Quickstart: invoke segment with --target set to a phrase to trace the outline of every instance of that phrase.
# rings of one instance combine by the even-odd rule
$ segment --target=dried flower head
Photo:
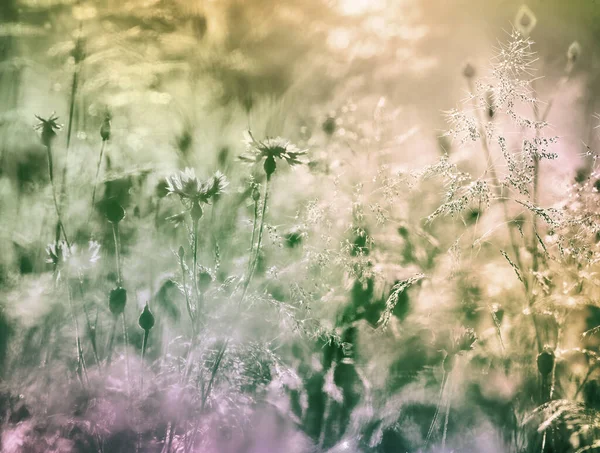
[[[41,131],[41,140],[43,145],[49,147],[52,141],[56,136],[58,131],[62,129],[62,125],[58,123],[58,118],[54,112],[53,112],[49,118],[45,119],[37,115],[34,116],[40,121],[34,128]]]
[[[183,204],[190,210],[201,203],[208,203],[216,197],[223,193],[228,184],[226,177],[221,172],[217,171],[212,177],[205,181],[200,181],[197,177],[194,170],[190,168],[186,169],[166,178],[168,194],[175,194],[179,196]]]
[[[257,141],[253,136],[251,132],[247,131],[245,135],[245,142],[247,149],[246,154],[241,155],[240,159],[246,162],[253,163],[258,163],[265,158],[264,169],[269,178],[274,172],[276,168],[276,159],[284,160],[291,166],[297,165],[305,163],[301,158],[306,155],[307,150],[302,150],[287,140],[281,137],[271,138],[267,138],[262,141]]]

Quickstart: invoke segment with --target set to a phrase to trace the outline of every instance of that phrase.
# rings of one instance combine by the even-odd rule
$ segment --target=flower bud
[[[251,196],[253,201],[257,202],[260,198],[260,192],[257,184],[254,184],[252,189]]]
[[[148,303],[146,304],[140,316],[139,315],[138,323],[141,328],[145,331],[149,331],[153,327],[155,323],[155,319],[152,313],[149,308]]]
[[[463,76],[468,79],[472,79],[476,74],[476,70],[474,66],[470,63],[468,61],[463,68]]]
[[[205,268],[201,266],[198,273],[198,287],[200,292],[203,293],[207,291],[213,281],[213,277],[209,271]]]
[[[569,63],[574,64],[579,58],[581,54],[581,48],[580,44],[576,41],[573,41],[575,42],[571,43],[568,49],[567,54],[567,58]]]
[[[110,291],[109,300],[109,309],[113,315],[117,316],[123,313],[124,311],[127,299],[127,293],[125,289],[121,287],[118,287]]]
[[[336,127],[336,121],[334,117],[330,116],[323,122],[322,127],[323,131],[329,136],[333,135],[335,131]]]
[[[169,193],[168,184],[166,180],[161,180],[157,185],[155,191],[156,195],[158,198],[162,198],[166,197]]]
[[[276,168],[276,162],[274,157],[272,156],[268,156],[264,163],[264,167],[265,173],[266,173],[268,178],[275,172]]]
[[[100,129],[100,135],[102,139],[102,141],[106,141],[110,140],[111,134],[111,118],[110,114],[107,113],[104,119]]]
[[[191,210],[191,214],[192,220],[196,222],[199,221],[203,214],[203,212],[202,208],[198,202],[194,202],[194,203]]]
[[[180,246],[178,250],[178,255],[181,260],[183,259],[185,255],[185,251],[183,246]]]
[[[117,200],[113,199],[108,199],[105,204],[105,214],[109,222],[114,223],[119,223],[125,216],[125,212],[123,208]]]
[[[548,376],[552,371],[554,366],[555,358],[553,351],[547,348],[537,356],[537,362],[538,370],[543,377]]]

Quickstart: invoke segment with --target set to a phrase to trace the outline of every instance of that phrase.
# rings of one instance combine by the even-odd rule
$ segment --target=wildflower
[[[49,118],[45,119],[37,115],[34,116],[40,121],[35,127],[36,130],[41,130],[41,139],[43,146],[50,147],[52,142],[56,136],[58,131],[62,129],[62,125],[58,123],[58,118],[53,112]]]
[[[205,181],[200,181],[195,174],[194,170],[190,168],[186,168],[183,172],[179,172],[166,178],[168,194],[175,194],[179,196],[182,202],[191,212],[193,219],[199,219],[202,215],[202,209],[200,205],[204,203],[208,203],[213,200],[222,193],[229,183],[226,178],[219,170],[209,179]]]
[[[257,141],[252,135],[249,130],[246,134],[245,142],[247,147],[247,154],[240,156],[241,160],[252,163],[259,163],[264,157],[265,161],[263,167],[269,179],[276,169],[276,159],[284,160],[291,166],[298,165],[304,163],[301,159],[306,154],[307,150],[301,150],[289,141],[280,137],[272,138],[267,138],[262,141]]]
[[[153,327],[155,323],[155,319],[152,313],[149,308],[148,303],[146,303],[144,309],[139,317],[138,322],[139,326],[147,333]]]
[[[537,19],[531,9],[525,5],[522,5],[520,9],[518,10],[515,21],[515,27],[523,36],[528,37],[535,27],[537,23]]]
[[[127,299],[127,293],[125,289],[120,286],[110,291],[109,298],[109,309],[113,315],[117,316],[123,313],[124,311]]]
[[[538,370],[543,377],[548,376],[552,372],[554,365],[555,357],[553,352],[550,347],[545,347],[543,351],[537,356],[537,362]]]

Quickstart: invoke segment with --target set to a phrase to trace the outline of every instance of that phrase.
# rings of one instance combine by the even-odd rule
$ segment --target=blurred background
[[[559,136],[559,166],[541,162],[539,201],[546,206],[566,197],[574,181],[584,182],[593,170],[589,150],[597,148],[600,83],[600,1],[594,0],[311,0],[0,0],[0,403],[6,452],[15,452],[31,433],[15,429],[17,423],[54,412],[72,421],[90,420],[76,396],[60,401],[70,384],[75,388],[75,366],[65,346],[74,337],[62,297],[45,247],[59,239],[49,185],[47,150],[33,126],[55,112],[62,127],[53,145],[55,176],[67,229],[80,248],[91,238],[102,242],[102,265],[83,279],[82,306],[96,316],[99,337],[110,329],[106,296],[117,281],[112,265],[116,249],[103,205],[90,205],[91,188],[98,186],[98,201],[116,198],[128,214],[122,230],[125,280],[128,284],[130,335],[117,340],[139,356],[143,336],[134,322],[147,299],[156,310],[160,332],[150,351],[157,387],[169,388],[184,346],[173,352],[171,344],[188,335],[175,250],[188,242],[189,231],[166,222],[181,213],[175,202],[164,200],[164,177],[189,166],[204,178],[219,170],[231,178],[230,197],[208,214],[201,259],[220,286],[214,290],[214,327],[207,335],[206,368],[214,367],[214,350],[239,312],[248,318],[227,367],[232,378],[222,380],[211,413],[230,418],[233,410],[256,423],[259,435],[245,444],[233,433],[199,451],[284,451],[288,435],[296,451],[427,451],[429,422],[438,420],[447,371],[436,340],[452,321],[488,335],[480,342],[492,350],[495,362],[483,353],[463,369],[472,373],[457,387],[450,430],[454,451],[554,451],[535,432],[527,443],[504,428],[524,425],[522,417],[537,404],[536,353],[526,355],[531,327],[516,329],[522,302],[513,271],[490,244],[456,276],[448,263],[457,225],[476,228],[481,213],[431,226],[422,220],[434,210],[445,188],[433,183],[415,195],[387,180],[381,174],[417,170],[448,153],[462,166],[481,171],[470,151],[442,137],[449,124],[444,112],[456,107],[469,109],[472,73],[482,84],[514,28],[534,43],[533,88],[543,105],[551,103],[548,135]],[[292,173],[283,162],[277,174],[256,293],[290,305],[305,318],[299,325],[315,324],[340,336],[338,344],[295,338],[258,347],[264,336],[297,329],[268,317],[259,302],[254,317],[229,304],[231,278],[243,274],[253,215],[251,183],[265,183],[261,169],[248,170],[237,163],[245,129],[260,137],[284,136],[310,152],[310,164]],[[107,439],[105,449],[44,444],[37,451],[127,451],[142,430],[123,431],[121,400],[104,395],[112,407],[92,420],[100,425],[89,437]],[[433,283],[423,283],[423,293],[401,296],[390,331],[374,332],[391,288],[417,271],[430,273]],[[168,413],[148,430],[149,451],[166,451],[167,438],[181,436],[170,417],[174,396],[159,392],[165,399],[147,411],[145,395],[138,395],[145,413]],[[511,333],[513,357],[498,351],[492,318],[482,315],[492,303],[513,305],[515,316],[501,327]],[[279,390],[277,405],[285,420],[264,409],[250,415],[239,408],[260,404],[258,386],[266,393]],[[599,324],[582,313],[567,338],[576,347],[579,331]],[[325,261],[326,275],[313,274],[309,264]],[[114,380],[124,379],[123,357],[118,356]],[[548,342],[558,349],[554,324],[548,322]],[[512,412],[518,394],[536,395]],[[88,438],[65,431],[61,418],[60,439]],[[241,388],[256,399],[229,397]],[[107,120],[111,125],[110,141],[100,134]],[[585,383],[598,375],[579,367]],[[329,246],[344,257],[328,262]],[[214,421],[210,432],[219,432],[227,423]],[[567,54],[576,42],[577,64]],[[342,346],[355,345],[359,352],[348,354]],[[598,386],[588,400],[598,405]],[[131,366],[144,373],[143,359]],[[316,303],[312,312],[304,305],[307,300]],[[508,240],[499,234],[488,242]],[[57,394],[44,399],[51,387]]]

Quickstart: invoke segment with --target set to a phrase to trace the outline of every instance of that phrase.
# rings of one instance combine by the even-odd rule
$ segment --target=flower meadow
[[[578,5],[560,15],[548,5],[492,2],[505,22],[493,25],[487,10],[461,20],[485,25],[495,35],[484,40],[475,24],[467,32],[469,46],[450,49],[463,33],[447,25],[467,5],[463,2],[405,1],[139,0],[3,0],[0,8],[0,452],[188,453],[403,452],[578,453],[600,451],[600,174],[595,93],[599,72],[593,20],[597,5]],[[460,64],[442,65],[453,52]]]

